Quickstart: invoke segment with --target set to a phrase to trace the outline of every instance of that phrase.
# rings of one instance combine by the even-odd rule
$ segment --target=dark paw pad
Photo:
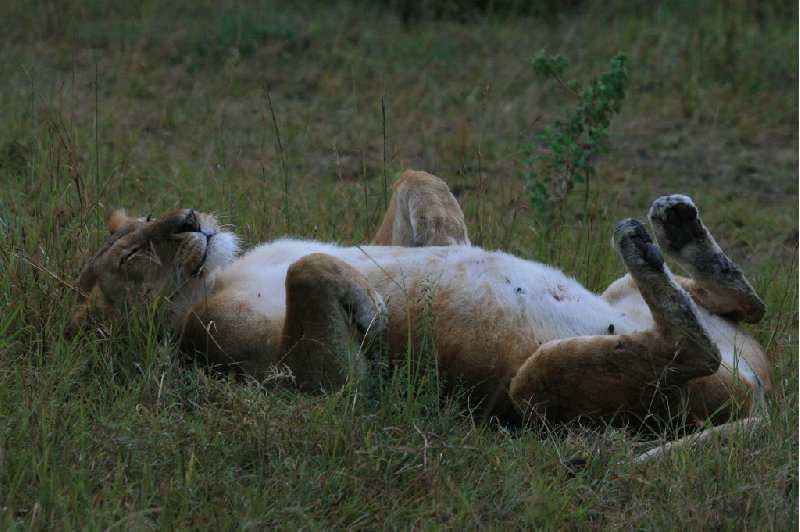
[[[693,241],[704,239],[706,232],[699,218],[697,209],[688,196],[674,195],[660,198],[654,203],[650,213],[650,217],[652,224],[660,226],[667,241],[662,243],[677,251]]]
[[[693,240],[698,239],[703,237],[704,231],[700,222],[696,215],[697,211],[693,206],[684,204],[679,204],[674,207],[666,211],[667,220],[663,225],[665,233],[669,240],[670,246],[676,249],[680,249]]]
[[[616,238],[619,243],[621,249],[631,246],[636,250],[636,254],[654,269],[663,270],[664,260],[660,252],[642,223],[634,219],[629,219],[621,222],[617,225]],[[625,241],[630,243],[626,246]]]
[[[655,269],[659,270],[663,269],[664,260],[659,250],[651,241],[647,241],[638,238],[634,238],[633,243],[640,251],[645,262]]]

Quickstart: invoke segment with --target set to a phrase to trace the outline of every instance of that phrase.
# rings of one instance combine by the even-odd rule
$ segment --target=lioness
[[[759,322],[766,308],[736,265],[723,253],[703,224],[691,199],[679,194],[656,199],[648,215],[660,249],[692,277],[674,277],[642,223],[630,218],[616,224],[612,243],[629,272],[598,296],[554,268],[497,251],[471,247],[461,210],[445,183],[428,173],[408,171],[398,179],[386,216],[371,246],[344,247],[322,242],[283,239],[257,246],[240,256],[237,236],[221,227],[213,215],[182,209],[159,219],[131,218],[118,211],[109,218],[109,238],[84,271],[78,284],[84,295],[73,318],[78,324],[98,305],[121,312],[128,297],[151,291],[170,297],[169,326],[180,339],[182,350],[212,365],[230,367],[257,377],[285,364],[302,390],[333,389],[342,385],[351,366],[358,368],[363,339],[382,337],[390,353],[407,353],[408,342],[420,340],[419,313],[429,306],[438,367],[447,383],[462,385],[488,412],[566,422],[573,420],[644,422],[651,417],[680,417],[689,424],[748,416],[760,408],[770,387],[770,369],[762,348],[737,322]]]

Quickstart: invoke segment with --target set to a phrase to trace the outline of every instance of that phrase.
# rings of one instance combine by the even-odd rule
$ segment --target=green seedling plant
[[[567,199],[577,183],[584,184],[584,212],[588,212],[589,184],[596,172],[594,162],[597,156],[608,151],[608,131],[612,117],[620,111],[628,79],[627,58],[624,53],[619,53],[612,59],[609,71],[593,79],[579,90],[576,79],[563,79],[568,65],[567,59],[560,55],[547,55],[545,51],[539,51],[532,62],[535,72],[542,78],[555,80],[558,89],[577,103],[571,110],[567,104],[562,105],[559,118],[545,127],[541,134],[542,148],[527,144],[522,150],[525,160],[531,167],[526,177],[527,189],[531,205],[544,227],[549,228],[562,213],[566,205]]]

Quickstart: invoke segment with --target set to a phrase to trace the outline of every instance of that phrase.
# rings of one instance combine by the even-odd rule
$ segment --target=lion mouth
[[[211,245],[211,241],[212,237],[217,233],[213,232],[209,234],[204,232],[200,232],[200,235],[204,236],[206,240],[203,252],[203,255],[199,265],[194,270],[191,274],[192,278],[198,276],[203,270],[208,258]]]

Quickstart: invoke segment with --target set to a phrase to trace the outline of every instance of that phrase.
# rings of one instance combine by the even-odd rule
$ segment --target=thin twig
[[[483,175],[483,159],[482,148],[483,130],[485,118],[485,109],[486,97],[491,89],[491,85],[487,84],[482,92],[481,103],[481,115],[479,132],[478,151],[478,206],[476,214],[476,222],[478,234],[478,245],[482,247],[484,243],[483,234],[483,220],[485,212],[484,197],[485,199],[485,189]]]
[[[386,156],[386,116],[385,93],[381,98],[382,124],[383,148],[383,209],[385,213],[388,208],[388,178]]]
[[[551,71],[551,75],[562,89],[574,97],[580,99],[580,93],[571,87],[565,82],[563,80],[560,76],[553,71]]]
[[[89,294],[77,286],[66,281],[47,268],[31,260],[21,253],[14,251],[3,246],[0,249],[7,254],[15,257],[32,267],[50,276],[58,282],[75,292],[87,298],[89,297]]]
[[[99,116],[98,94],[99,90],[98,75],[98,67],[96,59],[95,62],[95,111],[94,122],[95,144],[95,193],[98,193],[100,181],[99,170]],[[88,216],[88,211],[92,210],[90,205],[87,205],[87,218]],[[98,235],[97,243],[99,246],[99,233]],[[99,194],[98,196],[97,195],[99,201]]]
[[[268,83],[264,89],[264,94],[268,104],[272,119],[276,135],[278,147],[280,152],[283,175],[284,203],[286,229],[287,235],[290,231],[291,225],[289,207],[289,175],[285,152],[282,143],[276,117],[271,99]]]

